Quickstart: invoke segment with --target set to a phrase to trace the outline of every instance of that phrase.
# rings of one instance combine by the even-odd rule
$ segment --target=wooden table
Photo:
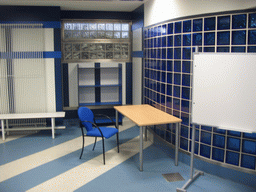
[[[175,164],[177,167],[178,163],[178,142],[179,130],[180,124],[182,120],[158,109],[152,106],[145,104],[141,105],[135,105],[117,106],[113,106],[116,111],[116,119],[118,119],[118,113],[120,113],[128,118],[140,127],[140,149],[139,153],[140,165],[140,171],[143,171],[143,127],[148,126],[154,125],[169,124],[175,123],[176,125],[176,131],[175,152]],[[118,128],[118,124],[117,122],[117,126]]]

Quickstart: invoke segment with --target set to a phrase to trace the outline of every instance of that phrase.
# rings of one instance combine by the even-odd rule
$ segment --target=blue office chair
[[[97,139],[97,137],[101,137],[102,138],[103,152],[103,162],[105,166],[105,153],[104,142],[104,138],[108,139],[109,138],[116,134],[117,144],[118,152],[119,154],[119,131],[117,128],[115,123],[109,116],[101,114],[95,115],[96,116],[104,116],[108,118],[115,126],[115,128],[111,127],[99,127],[96,123],[93,112],[88,108],[86,107],[80,107],[78,110],[78,116],[80,120],[80,126],[82,133],[83,142],[81,155],[80,156],[80,160],[81,158],[83,153],[84,147],[84,137],[87,136],[91,137],[95,137],[95,142],[93,147],[93,151],[96,145]],[[83,128],[85,128],[87,132],[85,135],[84,132]]]

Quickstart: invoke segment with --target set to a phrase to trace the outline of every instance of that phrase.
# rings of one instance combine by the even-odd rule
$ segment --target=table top
[[[139,126],[145,126],[156,125],[174,123],[178,123],[183,121],[181,119],[171,115],[156,108],[147,104],[142,104],[144,105],[132,105],[118,106],[114,106],[114,110],[115,109],[122,114],[128,118]]]

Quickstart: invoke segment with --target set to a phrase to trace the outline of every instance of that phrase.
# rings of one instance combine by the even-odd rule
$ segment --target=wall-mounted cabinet
[[[83,63],[77,65],[78,73],[78,106],[85,106],[120,105],[122,104],[122,64],[114,63]]]

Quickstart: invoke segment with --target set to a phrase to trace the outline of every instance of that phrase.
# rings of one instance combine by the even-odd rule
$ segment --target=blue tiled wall
[[[145,57],[144,62],[144,103],[152,105],[158,108],[182,119],[180,134],[180,149],[186,151],[191,151],[191,137],[192,133],[191,129],[192,73],[192,56],[197,47],[199,52],[229,52],[256,53],[256,10],[249,10],[251,11],[231,12],[224,14],[209,15],[190,17],[187,19],[179,19],[151,26],[144,29],[144,53]],[[218,128],[197,125],[196,130],[196,138],[195,153],[200,156],[228,165],[239,167],[243,170],[247,170],[255,172],[256,156],[256,134],[252,134],[216,129]],[[172,144],[175,144],[175,130],[170,127],[159,126],[154,128],[154,131],[164,139]]]

